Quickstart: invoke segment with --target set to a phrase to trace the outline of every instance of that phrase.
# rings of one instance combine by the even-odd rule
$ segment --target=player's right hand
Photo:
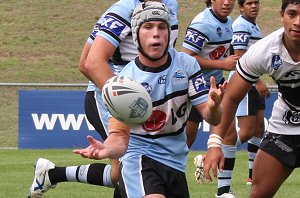
[[[228,71],[235,70],[236,68],[236,66],[238,59],[241,57],[237,55],[231,55],[227,57],[222,60],[222,69],[226,71]]]

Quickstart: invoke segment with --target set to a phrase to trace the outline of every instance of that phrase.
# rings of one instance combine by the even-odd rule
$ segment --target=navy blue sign
[[[101,138],[98,134],[87,120],[84,111],[84,101],[85,91],[70,91],[36,90],[21,90],[19,93],[19,148],[25,149],[44,148],[71,148],[86,147],[88,143],[85,137],[89,134],[97,138]]]
[[[19,149],[38,149],[61,148],[80,148],[85,147],[89,144],[86,139],[86,135],[92,135],[101,141],[101,138],[86,118],[84,111],[84,101],[85,91],[67,91],[45,90],[21,90],[19,93]],[[196,141],[192,147],[192,150],[206,150],[206,144],[209,134],[209,125],[205,122],[203,122],[198,132]],[[273,104],[277,97],[277,93],[272,93],[270,98],[267,99],[266,103],[265,122],[270,117]],[[241,149],[245,148],[244,144]]]

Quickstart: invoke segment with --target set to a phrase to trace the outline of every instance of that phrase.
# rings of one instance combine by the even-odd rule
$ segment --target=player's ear
[[[283,22],[283,20],[284,12],[282,10],[280,13],[281,18],[281,22]]]

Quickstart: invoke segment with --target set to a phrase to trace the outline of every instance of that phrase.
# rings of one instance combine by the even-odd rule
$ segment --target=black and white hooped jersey
[[[138,58],[126,65],[119,75],[126,76],[139,82],[143,85],[151,96],[153,107],[152,115],[144,124],[131,127],[131,133],[129,145],[127,152],[124,157],[125,158],[135,154],[142,154],[181,171],[185,170],[186,161],[188,149],[186,145],[186,139],[185,128],[187,119],[192,105],[196,105],[207,102],[208,96],[208,89],[205,84],[204,78],[196,59],[182,52],[178,52],[174,49],[169,49],[169,55],[168,62],[164,65],[156,68],[144,66],[140,63]]]
[[[137,5],[144,1],[142,0],[120,0],[114,4],[103,14],[94,27],[93,31],[88,39],[88,43],[92,43],[96,36],[100,36],[104,38],[116,47],[116,51],[110,61],[110,64],[114,73],[117,74],[127,63],[135,58],[138,54],[138,50],[133,42],[131,30],[131,19],[133,11]],[[178,36],[178,5],[177,0],[163,0],[162,3],[164,3],[168,9],[170,14],[171,31],[170,42],[170,47],[174,47],[176,40]],[[97,87],[91,82],[89,84],[88,91],[91,91]]]
[[[267,130],[274,133],[289,135],[300,135],[300,62],[294,62],[291,58],[287,50],[283,44],[282,39],[285,30],[281,28],[255,43],[248,50],[239,60],[237,64],[237,70],[242,77],[249,82],[254,83],[258,80],[261,75],[265,74],[269,74],[277,84],[279,93],[278,98],[274,104],[272,113]]]
[[[233,49],[241,49],[246,50],[253,44],[262,38],[263,36],[258,25],[249,21],[241,15],[233,22],[232,28],[233,30],[233,34],[231,43],[233,47]]]
[[[202,57],[208,59],[215,60],[219,60],[224,58],[228,53],[233,33],[232,30],[232,19],[229,15],[226,20],[221,20],[217,18],[209,7],[202,12],[197,15],[192,21],[188,27],[186,33],[183,44],[183,48],[184,47],[198,54]],[[217,83],[219,83],[223,77],[223,70],[203,70],[204,76],[209,86],[211,76],[215,77]]]

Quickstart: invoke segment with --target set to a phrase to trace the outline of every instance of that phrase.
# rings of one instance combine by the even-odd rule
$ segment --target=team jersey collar
[[[211,8],[209,10],[216,19],[222,23],[227,23],[228,19],[228,17],[224,20],[219,18],[213,11]]]
[[[282,40],[284,32],[284,30],[285,29],[281,28],[280,29],[274,32],[273,34],[276,34],[272,37],[274,38],[270,47],[270,52],[275,53],[273,54],[278,54],[280,53],[282,44],[283,44]]]
[[[170,64],[171,66],[172,59],[170,54],[168,52],[168,58],[167,62],[163,65],[158,67],[150,67],[145,65],[140,62],[139,57],[136,57],[135,59],[135,63],[138,68],[143,71],[149,72],[158,73],[165,70],[165,69],[169,68]]]
[[[256,23],[253,22],[249,20],[243,16],[241,15],[242,18],[248,22],[256,26]]]
[[[281,28],[273,33],[276,35],[273,37],[274,39],[271,45],[271,47],[270,51],[274,54],[280,54],[281,58],[286,62],[293,65],[299,63],[294,62],[291,57],[286,48],[283,44],[283,42],[284,28]]]

